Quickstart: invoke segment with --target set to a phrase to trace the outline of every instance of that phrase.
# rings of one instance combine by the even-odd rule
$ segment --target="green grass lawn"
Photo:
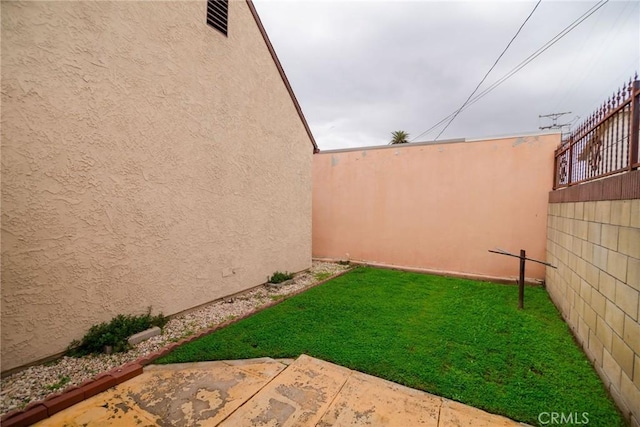
[[[542,287],[526,287],[524,311],[517,310],[517,287],[413,273],[369,268],[360,268],[285,301],[278,305],[177,349],[157,362],[164,363],[267,357],[279,358],[296,357],[302,353],[458,401],[537,426],[539,413],[548,412],[588,414],[589,426],[616,426],[624,423],[587,358],[573,340],[569,330]]]

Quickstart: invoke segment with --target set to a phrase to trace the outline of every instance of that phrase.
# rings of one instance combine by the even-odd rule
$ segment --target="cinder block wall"
[[[547,268],[546,280],[548,291],[569,325],[624,415],[635,426],[640,425],[640,328],[639,324],[640,276],[640,198],[613,200],[587,200],[621,197],[621,191],[610,191],[618,185],[640,193],[640,185],[634,189],[640,179],[640,170],[625,178],[615,177],[613,181],[588,184],[586,188],[561,190],[564,194],[552,193],[548,209],[547,260],[558,268]]]

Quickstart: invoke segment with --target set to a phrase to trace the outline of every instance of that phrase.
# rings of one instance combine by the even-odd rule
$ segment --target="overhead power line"
[[[520,26],[516,33],[511,39],[507,45],[481,80],[473,91],[458,110],[455,113],[444,128],[440,132],[435,139],[436,141],[449,126],[467,104],[475,93],[477,92],[479,88],[484,82],[488,76],[495,67],[517,37],[520,33],[525,24],[526,24],[540,4],[542,0],[538,0],[538,1],[531,12]]]
[[[453,112],[411,140],[411,142],[430,132],[453,116],[459,111],[462,111],[472,105],[492,91],[527,65],[569,33],[607,3],[610,0],[600,0],[597,4],[593,6],[582,15],[566,27],[559,33],[528,57],[510,71],[487,88],[471,99],[464,108],[461,108]]]
[[[640,62],[640,53],[637,53],[625,67],[621,68],[623,71],[614,78],[609,80],[608,83],[601,86],[607,88],[593,96],[588,98],[592,101],[588,104],[581,104],[588,106],[581,109],[579,116],[587,116],[587,114],[592,112],[602,105],[603,99],[611,93],[611,87],[624,81],[625,77],[632,76],[637,67]],[[572,123],[573,126],[576,123]]]
[[[578,77],[571,69],[565,75],[564,81],[556,87],[556,92],[559,87],[565,87],[561,98],[555,105],[553,110],[559,110],[569,96],[575,93],[576,89],[584,86],[584,82],[591,79],[591,73],[596,64],[603,65],[598,61],[594,61],[593,57],[599,57],[606,48],[613,45],[610,41],[626,23],[628,19],[633,19],[637,21],[638,11],[627,13],[627,8],[634,3],[626,2],[624,6],[610,26],[605,37],[597,37],[599,43],[597,48],[593,49],[595,42],[591,40],[597,32],[592,29],[603,27],[599,25],[604,14],[600,14],[594,22],[591,31],[587,31],[580,49],[575,49],[575,53],[572,60],[575,64],[575,59],[579,58],[584,49],[587,45],[591,45],[593,53],[588,57],[587,65],[580,65],[581,71]],[[571,78],[570,84],[565,84],[566,78]],[[633,8],[637,9],[638,5],[637,2]],[[625,16],[624,20],[620,23],[622,16]],[[639,63],[636,60],[634,64]],[[626,70],[623,74],[627,74]],[[637,69],[634,66],[633,70]]]

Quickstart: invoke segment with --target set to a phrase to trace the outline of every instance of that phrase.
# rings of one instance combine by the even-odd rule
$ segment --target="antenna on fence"
[[[566,123],[558,124],[558,119],[564,115],[571,114],[571,112],[561,112],[559,113],[552,113],[544,115],[539,115],[539,118],[548,118],[552,120],[552,124],[548,126],[540,126],[539,128],[540,130],[553,129],[560,129],[564,139],[564,128],[570,129],[572,122]]]

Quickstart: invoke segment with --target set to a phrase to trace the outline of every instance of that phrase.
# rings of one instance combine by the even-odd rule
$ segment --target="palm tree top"
[[[391,145],[395,144],[399,144],[408,143],[409,134],[403,130],[400,130],[392,132],[392,138],[389,144]]]

